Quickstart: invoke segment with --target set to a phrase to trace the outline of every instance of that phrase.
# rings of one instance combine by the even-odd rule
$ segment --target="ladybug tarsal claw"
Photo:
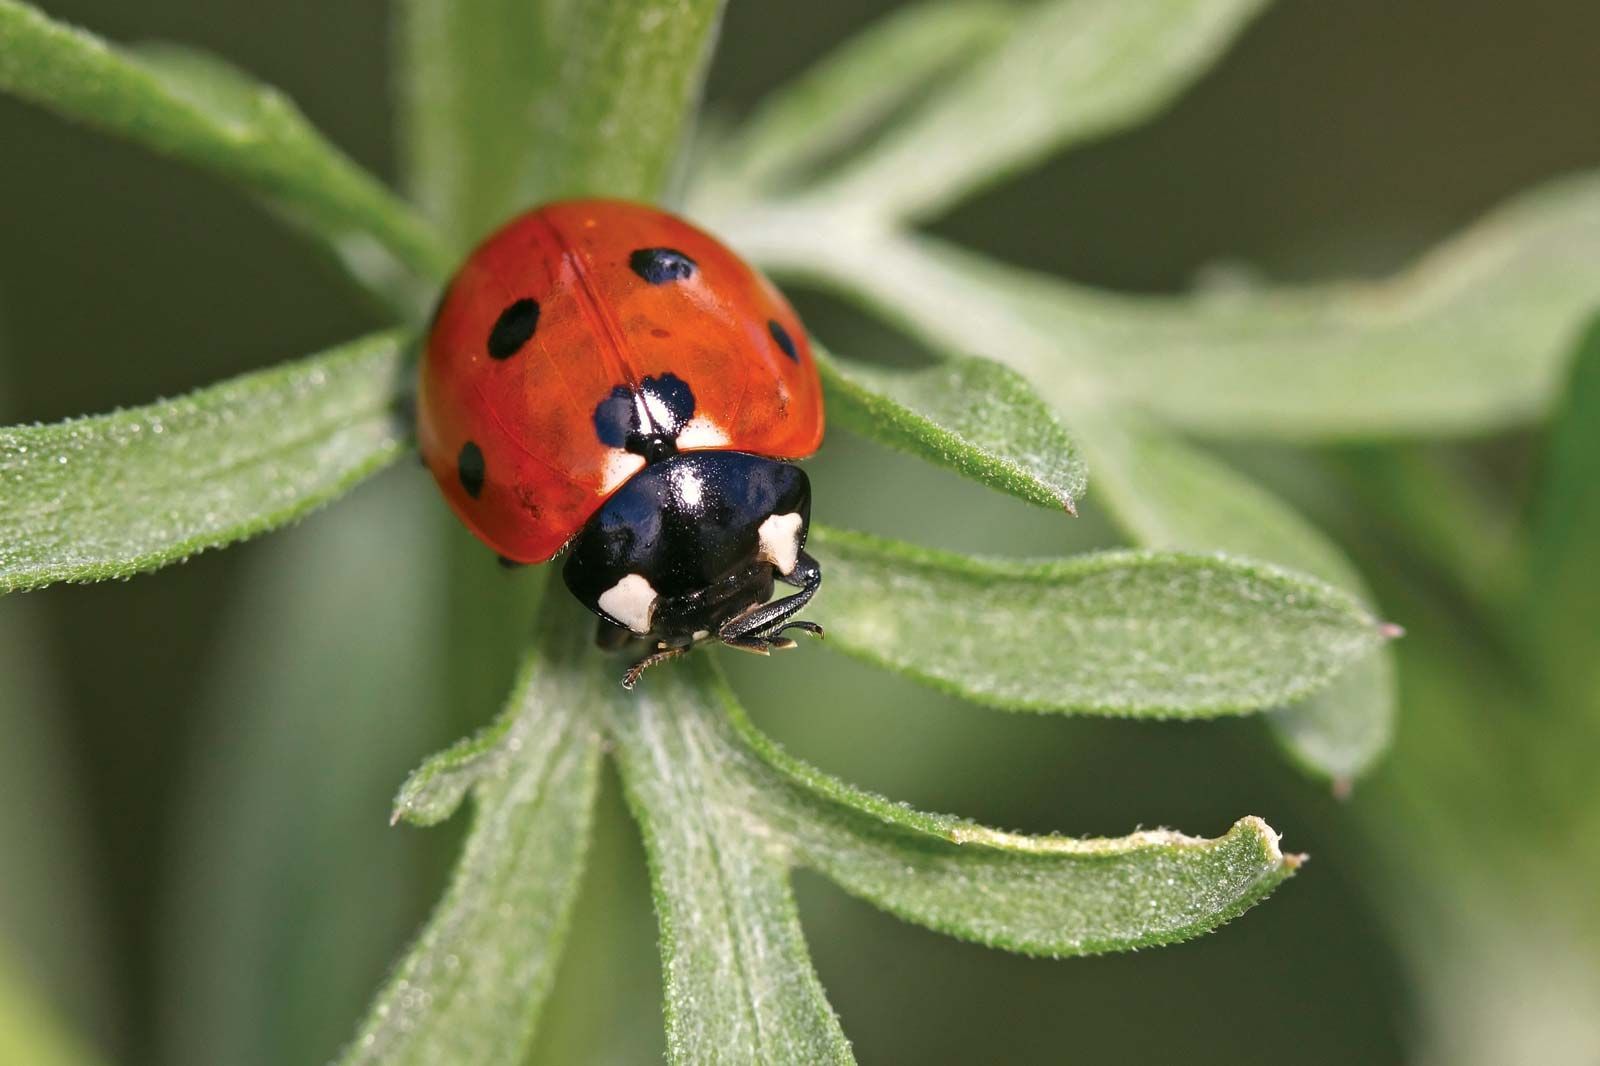
[[[686,645],[678,647],[669,647],[646,656],[633,664],[624,674],[622,680],[623,688],[630,691],[635,688],[645,670],[685,654],[690,650]]]

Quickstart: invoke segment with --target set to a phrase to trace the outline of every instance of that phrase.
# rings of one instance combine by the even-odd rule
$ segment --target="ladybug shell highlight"
[[[459,270],[437,309],[421,362],[418,430],[421,453],[457,516],[501,557],[526,564],[547,561],[567,544],[614,493],[648,465],[680,452],[735,451],[780,460],[806,457],[819,447],[823,433],[822,390],[807,338],[795,313],[774,286],[714,238],[675,216],[650,207],[612,200],[573,200],[546,205],[521,215],[486,239]]]

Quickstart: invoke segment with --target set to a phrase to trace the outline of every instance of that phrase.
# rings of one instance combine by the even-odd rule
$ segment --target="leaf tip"
[[[1377,628],[1379,636],[1384,640],[1390,640],[1397,639],[1406,635],[1406,631],[1403,626],[1392,622],[1380,622]]]
[[[1353,790],[1353,778],[1347,775],[1334,777],[1331,782],[1331,793],[1335,799],[1342,802],[1349,799]]]
[[[1074,499],[1068,495],[1062,495],[1059,499],[1062,507],[1069,517],[1078,518],[1078,513]]]
[[[1283,855],[1283,864],[1285,868],[1291,872],[1297,872],[1310,858],[1309,853],[1287,853]]]

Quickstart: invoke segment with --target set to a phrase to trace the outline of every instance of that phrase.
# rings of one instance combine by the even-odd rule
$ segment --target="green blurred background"
[[[0,939],[13,974],[0,973],[0,1000],[19,979],[111,1062],[310,1063],[332,1055],[441,886],[461,825],[426,831],[387,827],[388,799],[411,765],[490,714],[512,666],[513,632],[493,677],[441,660],[449,542],[459,538],[422,471],[404,464],[296,528],[129,583],[60,589],[0,600]],[[1361,471],[1394,457],[1382,448],[1313,453],[1229,449],[1343,540],[1374,581],[1385,612],[1412,631],[1401,647],[1404,698],[1396,752],[1343,803],[1283,764],[1257,721],[1159,725],[1012,716],[965,706],[821,650],[729,666],[757,721],[797,752],[848,779],[918,805],[1030,831],[1112,835],[1155,824],[1215,835],[1244,813],[1261,814],[1314,861],[1262,907],[1218,933],[1176,948],[1062,963],[1011,957],[905,926],[803,873],[797,891],[818,969],[863,1063],[1075,1062],[1308,1063],[1454,1061],[1441,1031],[1543,1026],[1552,1061],[1600,1061],[1562,1002],[1581,1002],[1595,956],[1554,957],[1501,905],[1517,895],[1471,858],[1475,811],[1440,812],[1426,801],[1442,738],[1516,703],[1459,595],[1361,488]],[[1520,187],[1600,160],[1593,118],[1600,101],[1600,7],[1578,2],[1282,0],[1196,89],[1156,122],[1051,163],[964,206],[934,228],[997,256],[1114,288],[1177,291],[1220,263],[1280,280],[1385,273]],[[142,402],[330,345],[381,322],[330,267],[248,200],[206,177],[0,98],[0,420],[45,421]],[[212,49],[288,91],[333,139],[379,173],[393,172],[385,3],[51,0],[48,12],[121,40],[165,38]],[[654,931],[639,845],[610,781],[576,928],[534,1057],[549,1064],[658,1062],[663,1048]],[[826,521],[973,551],[1041,554],[1112,544],[1091,494],[1075,524],[835,433],[812,470]],[[808,4],[732,0],[710,80],[709,115],[733,117],[892,3]],[[1515,521],[1529,494],[1537,439],[1528,434],[1451,450]],[[900,344],[827,301],[795,294],[811,327],[841,351],[884,351]],[[482,579],[500,603],[530,596],[528,575],[501,575],[485,550]],[[1512,776],[1528,767],[1477,749],[1458,760]]]

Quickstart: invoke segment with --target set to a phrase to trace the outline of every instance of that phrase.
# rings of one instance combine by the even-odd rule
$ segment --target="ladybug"
[[[792,461],[816,452],[824,432],[823,398],[817,367],[796,313],[772,284],[709,234],[659,209],[621,201],[587,199],[549,203],[514,218],[479,245],[452,280],[435,312],[420,366],[418,433],[421,455],[457,516],[508,564],[541,563],[566,550],[563,578],[572,594],[599,617],[598,645],[609,650],[644,642],[650,651],[627,671],[623,684],[632,689],[643,670],[709,640],[761,654],[795,646],[788,629],[822,635],[819,625],[794,618],[820,587],[821,568],[805,550],[810,510],[809,480]],[[800,590],[769,603],[777,581]]]

